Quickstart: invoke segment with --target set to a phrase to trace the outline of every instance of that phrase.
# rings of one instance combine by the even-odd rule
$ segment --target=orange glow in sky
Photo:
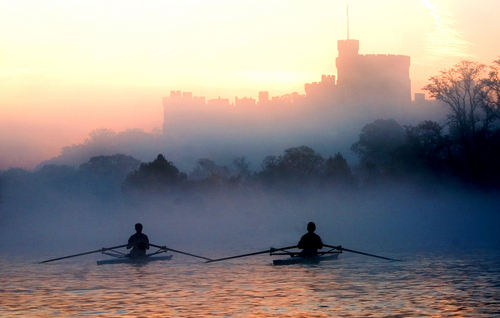
[[[411,56],[412,94],[420,91],[429,77],[463,59],[468,59],[489,64],[500,55],[499,0],[379,0],[311,0],[259,0],[105,1],[0,1],[0,169],[15,167],[31,168],[41,161],[58,155],[61,147],[82,142],[93,129],[108,128],[119,131],[129,128],[141,128],[148,132],[162,125],[163,113],[161,98],[173,90],[188,91],[207,98],[257,97],[259,91],[266,90],[273,96],[296,92],[304,95],[304,84],[320,80],[322,74],[336,75],[337,40],[346,38],[346,8],[349,3],[350,38],[360,40],[360,54],[402,54]]]

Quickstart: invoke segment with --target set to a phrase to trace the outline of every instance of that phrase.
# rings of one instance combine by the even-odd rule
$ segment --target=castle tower
[[[356,84],[357,80],[361,75],[357,73],[359,73],[359,69],[358,65],[360,64],[358,51],[359,51],[359,40],[337,40],[338,48],[338,57],[336,58],[337,76],[337,84],[341,89],[350,87],[354,84]]]
[[[359,40],[338,40],[338,57],[336,58],[337,76],[337,83],[339,95],[339,102],[344,104],[363,105],[383,105],[392,106],[396,105],[403,106],[411,101],[411,86],[409,74],[410,60],[410,56],[398,55],[387,55],[379,54],[361,55],[358,53],[359,49]]]

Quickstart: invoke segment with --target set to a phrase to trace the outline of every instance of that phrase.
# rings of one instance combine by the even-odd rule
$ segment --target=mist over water
[[[124,244],[134,232],[134,223],[141,222],[144,226],[144,233],[148,235],[151,243],[209,257],[220,256],[265,250],[269,248],[295,245],[306,230],[306,223],[313,220],[317,226],[316,233],[322,237],[324,243],[367,252],[410,251],[433,248],[487,246],[498,247],[500,239],[498,232],[498,193],[472,193],[463,189],[425,188],[404,184],[391,183],[365,191],[308,188],[288,190],[262,188],[204,191],[137,198],[119,196],[104,199],[85,195],[66,195],[41,189],[17,188],[5,192],[1,208],[2,216],[0,226],[2,237],[0,248],[5,253],[34,253],[45,259]]]
[[[29,251],[47,258],[124,244],[134,231],[134,223],[141,222],[152,243],[202,255],[242,253],[294,245],[306,231],[306,223],[313,220],[324,243],[369,252],[483,245],[499,246],[500,240],[497,229],[500,224],[497,192],[480,192],[463,187],[392,181],[354,190],[308,186],[282,188],[278,187],[250,186],[181,192],[177,191],[166,192],[161,196],[147,195],[134,197],[104,183],[73,183],[69,181],[59,184],[29,182],[21,172],[15,182],[2,187],[0,209],[1,250],[12,252]],[[358,161],[350,147],[357,139],[363,126],[384,114],[384,109],[373,107],[370,112],[359,115],[355,109],[319,107],[315,109],[296,110],[281,122],[275,118],[252,126],[251,118],[238,117],[239,122],[210,123],[214,130],[201,127],[201,119],[187,127],[174,127],[174,131],[186,132],[177,136],[149,133],[136,129],[117,133],[105,130],[91,135],[83,144],[69,146],[63,149],[61,155],[41,163],[35,172],[47,164],[64,165],[76,168],[94,156],[122,153],[144,162],[151,162],[160,152],[182,172],[189,174],[202,157],[223,165],[229,164],[236,156],[247,158],[251,171],[260,172],[263,157],[282,154],[283,149],[305,145],[313,148],[326,158],[340,151],[351,165]],[[435,108],[417,113],[416,109],[399,112],[400,125],[413,124],[424,118],[442,120],[444,110]]]
[[[343,19],[318,6],[285,4],[273,8],[270,2],[232,5],[222,4],[149,7],[122,6],[113,14],[87,14],[93,21],[81,20],[81,8],[48,5],[50,15],[13,6],[3,15],[20,27],[5,38],[7,63],[0,63],[1,96],[0,123],[0,273],[0,316],[47,317],[55,316],[240,317],[413,317],[460,316],[495,317],[499,315],[500,227],[499,117],[481,122],[481,117],[470,111],[472,126],[459,130],[453,121],[454,112],[443,106],[433,89],[420,84],[444,65],[464,57],[491,59],[493,32],[466,23],[472,15],[483,21],[497,21],[483,12],[467,10],[461,15],[437,1],[420,1],[421,13],[415,4],[384,10],[354,10],[369,32],[359,34],[361,41],[349,39],[337,41],[338,57],[333,61],[335,32],[327,36],[318,30],[344,30]],[[126,244],[137,222],[142,223],[151,243],[213,259],[296,245],[311,220],[325,244],[404,260],[391,262],[344,251],[337,261],[272,267],[269,254],[207,264],[202,260],[170,251],[173,260],[130,265],[96,266],[95,260],[109,258],[99,253],[43,264],[39,261]],[[498,110],[498,71],[482,77],[493,90],[486,91],[480,108],[488,114]],[[467,142],[463,136],[477,124],[488,128]],[[311,74],[334,70],[338,73],[311,79]],[[240,95],[215,100],[220,91]],[[493,12],[490,3],[470,6]],[[290,153],[289,166],[281,165],[280,158]],[[392,18],[381,21],[379,12],[388,12]],[[143,174],[140,168],[159,161]],[[468,150],[478,150],[475,163]],[[499,69],[499,60],[486,72]],[[210,163],[215,169],[204,168],[200,162]],[[410,54],[414,65],[410,78]],[[301,84],[299,78],[316,82]],[[458,80],[461,91],[467,82]]]
[[[159,193],[121,191],[120,178],[110,179],[104,174],[94,175],[80,166],[94,156],[124,153],[148,163],[161,153],[184,173],[189,174],[200,158],[207,158],[220,165],[227,165],[236,156],[248,156],[251,171],[259,171],[263,156],[278,155],[286,148],[303,144],[312,147],[326,157],[340,150],[348,158],[353,153],[343,152],[353,142],[346,136],[355,136],[355,130],[339,126],[317,133],[310,125],[293,131],[298,135],[284,133],[271,138],[262,133],[261,140],[252,136],[225,139],[192,137],[165,144],[140,131],[130,131],[106,141],[99,138],[111,135],[106,132],[85,144],[70,147],[60,156],[46,163],[56,164],[31,171],[11,169],[0,173],[0,268],[5,276],[5,286],[1,288],[0,313],[30,317],[61,315],[81,315],[105,317],[149,315],[154,316],[274,317],[391,316],[434,316],[440,313],[494,318],[498,313],[497,287],[500,214],[498,210],[498,190],[485,191],[444,181],[381,179],[375,183],[352,187],[311,183],[299,185],[279,183],[274,187],[258,182],[193,187],[186,191],[176,187]],[[269,266],[271,257],[264,255],[208,264],[199,259],[172,252],[173,260],[136,266],[128,264],[96,266],[94,261],[109,258],[98,253],[45,264],[35,264],[44,260],[125,244],[134,231],[134,223],[141,222],[151,243],[213,259],[295,245],[313,220],[324,243],[404,261],[392,262],[344,252],[338,261],[324,262],[316,266],[292,265],[284,268]]]

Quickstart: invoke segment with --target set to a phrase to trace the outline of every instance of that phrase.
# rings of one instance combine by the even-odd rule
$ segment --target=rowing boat
[[[281,255],[285,255],[289,257],[282,259],[277,259],[273,260],[273,265],[280,265],[303,264],[316,264],[322,261],[333,260],[338,259],[339,254],[342,253],[342,249],[339,245],[338,247],[335,246],[323,245],[332,249],[324,252],[318,252],[316,256],[310,257],[305,257],[300,255],[301,251],[293,251],[299,246],[293,246],[278,248],[271,248],[267,250],[239,255],[221,258],[212,260],[208,260],[206,263],[218,262],[219,261],[227,260],[256,255],[267,253],[272,256]]]
[[[167,255],[159,256],[156,255],[152,256],[148,256],[135,258],[131,258],[127,256],[117,258],[102,260],[97,261],[97,265],[114,264],[120,264],[124,263],[129,264],[143,264],[148,263],[154,261],[161,261],[170,260],[172,259],[172,255]]]
[[[103,248],[87,252],[66,256],[56,258],[47,260],[40,262],[40,264],[71,258],[95,253],[99,253],[107,255],[113,257],[112,259],[102,260],[97,261],[97,265],[129,263],[130,264],[143,264],[148,263],[154,261],[172,260],[172,255],[157,255],[160,254],[167,253],[167,251],[170,251],[210,261],[211,259],[193,254],[177,250],[172,249],[165,246],[161,246],[153,244],[148,244],[152,247],[158,248],[158,250],[152,253],[145,255],[141,257],[130,257],[130,255],[116,249],[122,249],[129,244],[122,245],[116,246],[109,248]]]
[[[293,255],[287,258],[273,260],[273,265],[277,266],[282,265],[305,264],[317,264],[322,261],[337,260],[340,253],[341,252],[332,252],[332,253],[320,255],[317,255],[313,257],[305,257],[297,255]]]
[[[314,257],[308,257],[300,256],[301,252],[289,251],[297,248],[299,246],[293,246],[278,248],[271,248],[267,250],[216,259],[212,259],[197,255],[153,244],[148,244],[159,249],[155,252],[151,253],[139,258],[132,258],[127,254],[116,250],[127,246],[128,244],[116,246],[109,248],[103,248],[96,250],[56,258],[43,261],[38,264],[41,264],[76,257],[96,253],[101,253],[115,258],[113,259],[103,260],[97,261],[97,265],[128,263],[147,263],[153,261],[171,260],[172,255],[157,255],[170,251],[206,260],[206,263],[216,262],[226,260],[268,253],[272,256],[275,255],[286,255],[288,258],[273,260],[273,265],[309,264],[316,264],[322,261],[325,261],[338,259],[339,254],[344,251],[387,260],[392,261],[400,261],[398,260],[376,255],[344,248],[341,246],[335,246],[323,244],[323,246],[331,249],[325,252],[320,252]]]
[[[97,261],[97,265],[114,264],[124,264],[122,263],[131,264],[145,264],[154,261],[158,261],[171,260],[172,255],[158,255],[166,253],[168,249],[166,247],[150,244],[150,246],[159,248],[158,250],[152,253],[141,256],[135,257],[131,257],[130,254],[126,254],[122,252],[111,249],[109,249],[101,253],[113,257],[115,258],[105,260],[101,260]]]

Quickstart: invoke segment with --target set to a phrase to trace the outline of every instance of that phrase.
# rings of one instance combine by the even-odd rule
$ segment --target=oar
[[[43,261],[38,264],[46,263],[59,260],[75,257],[80,256],[101,252],[101,253],[106,251],[127,246],[127,244],[123,245],[121,245],[109,248],[103,248],[96,250],[88,252],[81,253],[67,256],[57,258]]]
[[[170,248],[165,247],[167,246],[160,246],[153,244],[148,244],[151,246],[162,249],[166,251],[168,250],[171,251],[182,254],[198,258],[203,259],[209,261],[211,261],[211,259],[205,257],[192,254],[180,251]]]
[[[210,260],[204,263],[209,263],[213,262],[226,260],[244,257],[256,255],[260,254],[269,253],[273,251],[276,251],[290,249],[298,247],[296,246],[292,246],[288,247],[285,247],[277,249],[273,248],[268,249],[268,250],[257,252],[245,254],[234,256],[228,257],[212,260]]]
[[[377,258],[393,261],[401,261],[397,259],[393,259],[385,257],[367,253],[353,250],[347,249],[340,246],[334,246],[323,244],[326,247],[328,247],[343,251],[364,255]]]

